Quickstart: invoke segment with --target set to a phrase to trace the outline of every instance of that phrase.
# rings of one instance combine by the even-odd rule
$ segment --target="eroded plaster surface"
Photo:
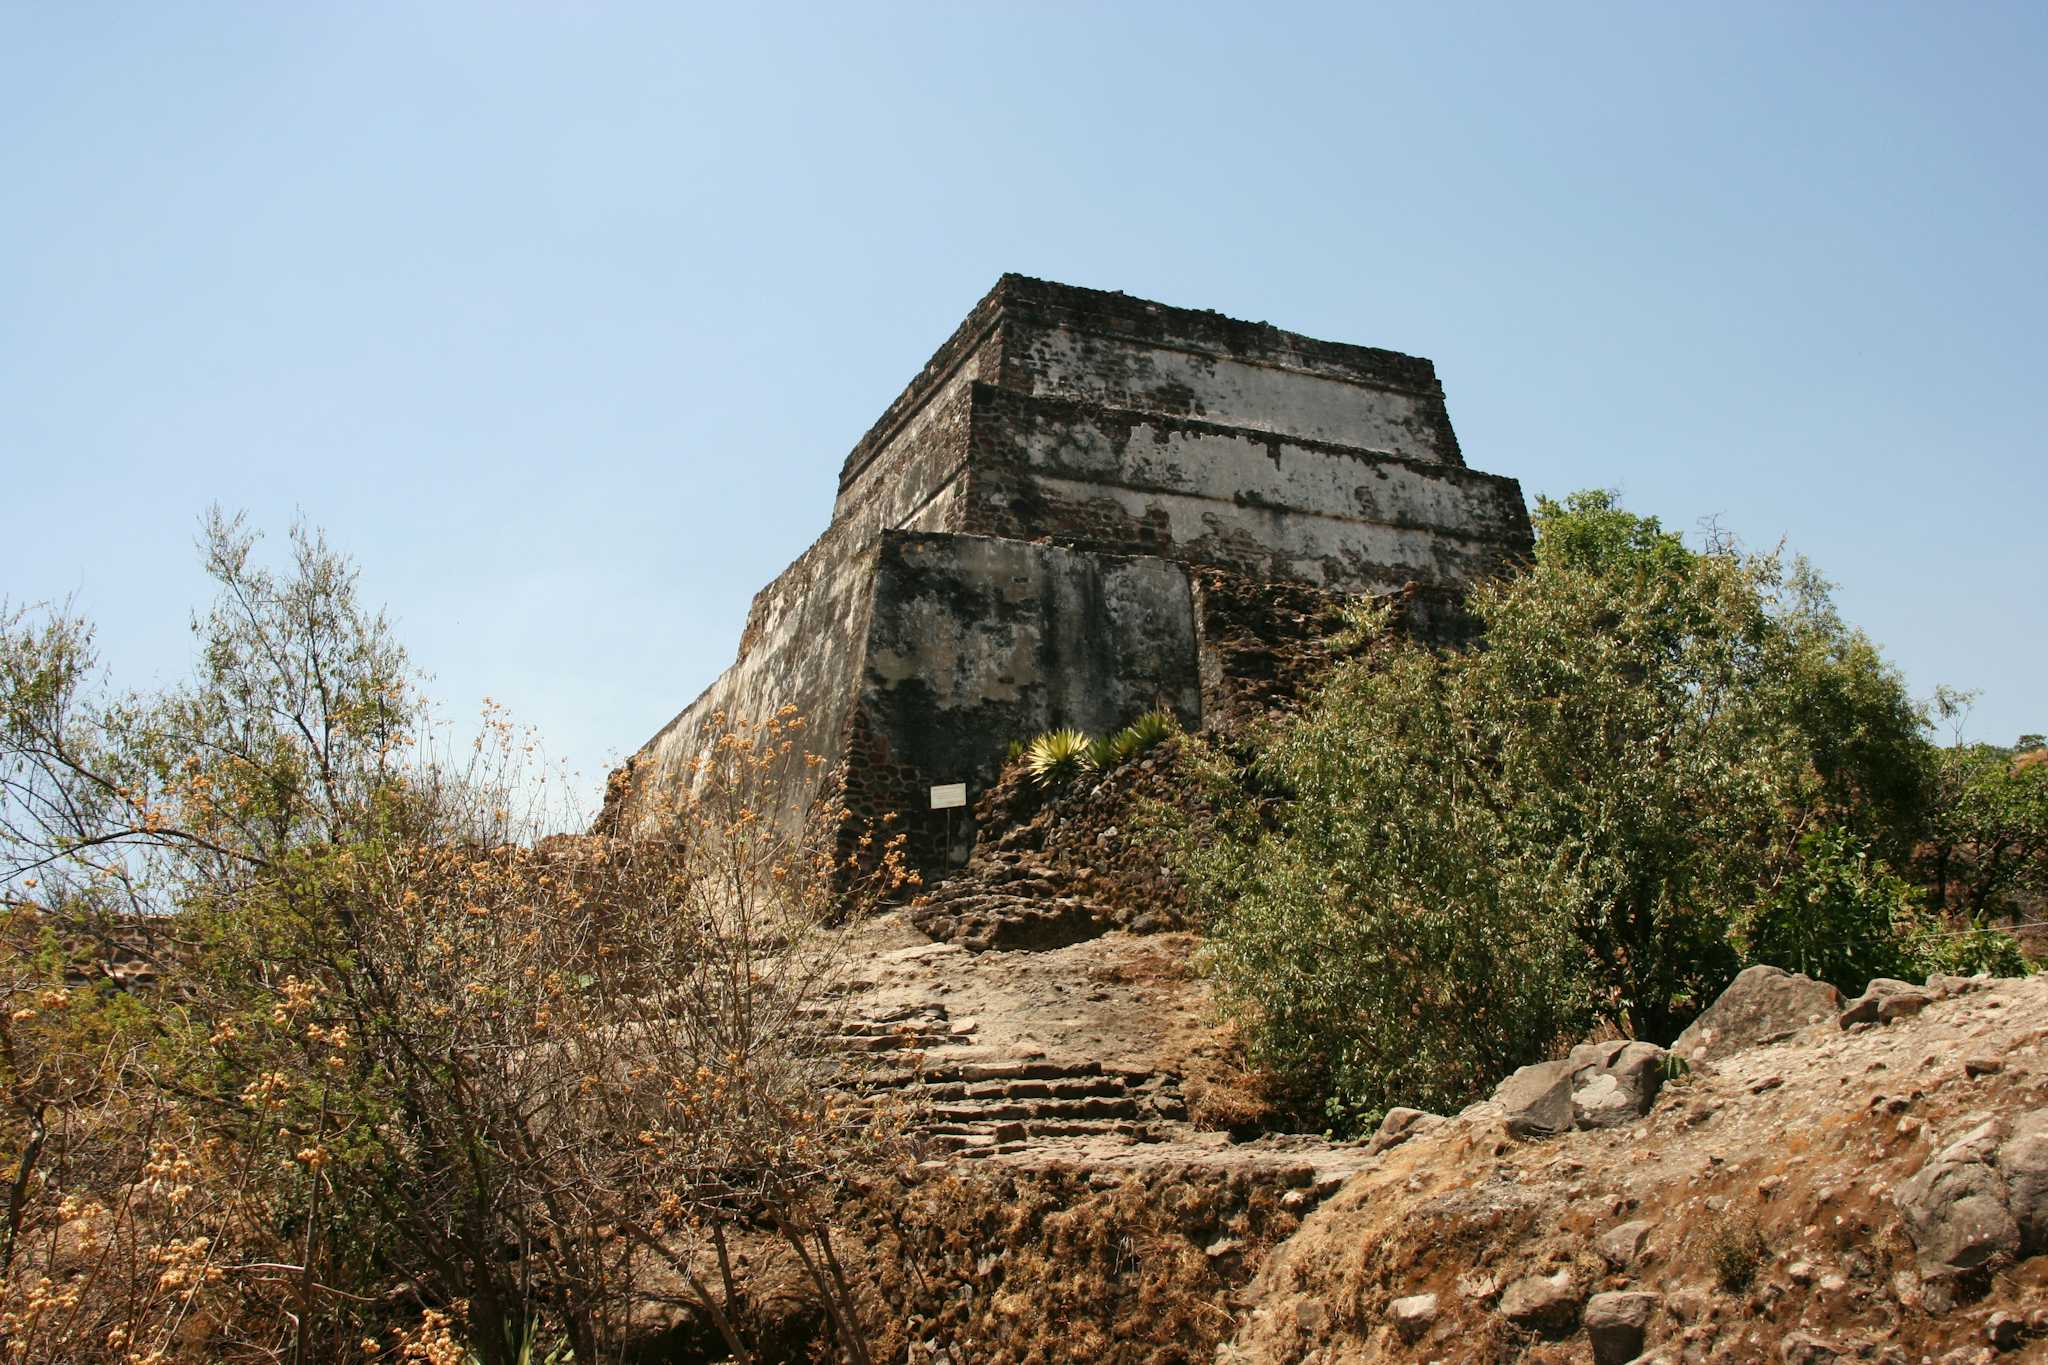
[[[1248,361],[1195,353],[1138,340],[1061,328],[1030,338],[1032,391],[1099,402],[1116,407],[1188,415],[1253,430],[1279,433],[1427,460],[1443,458],[1436,439],[1441,398],[1336,379],[1263,360]]]
[[[1148,710],[1162,706],[1192,725],[1201,715],[1201,683],[1193,602],[1186,568],[1170,560],[1084,552],[1044,543],[990,537],[887,532],[877,547],[873,613],[855,707],[858,750],[849,781],[862,809],[896,811],[915,831],[927,824],[929,786],[962,781],[979,791],[998,774],[1006,741],[1065,726],[1105,734]]]
[[[1007,742],[1066,725],[1101,734],[1160,704],[1189,720],[1256,705],[1276,666],[1301,652],[1292,632],[1345,594],[1406,590],[1425,629],[1455,636],[1458,591],[1527,555],[1531,530],[1516,482],[1466,468],[1430,361],[1108,293],[1004,276],[845,458],[831,526],[755,600],[735,662],[618,773],[603,818],[611,827],[656,828],[715,732],[714,716],[759,722],[787,704],[805,715],[812,746],[845,775],[857,819],[894,812],[914,835],[913,856],[932,869],[957,860],[972,831],[927,810],[929,785],[991,780]],[[816,790],[786,792],[786,819]]]
[[[974,446],[965,525],[978,532],[1025,537],[1040,535],[1115,552],[1133,549],[1351,591],[1382,591],[1407,582],[1459,584],[1500,569],[1528,539],[1526,512],[1514,481],[1432,461],[1409,459],[1197,420],[1019,395],[978,385],[972,394]]]

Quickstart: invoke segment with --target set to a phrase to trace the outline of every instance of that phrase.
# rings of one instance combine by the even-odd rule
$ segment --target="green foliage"
[[[1163,709],[1157,709],[1145,713],[1123,728],[1092,743],[1089,753],[1092,766],[1099,770],[1106,770],[1137,758],[1179,732],[1179,724],[1171,713]]]
[[[1178,733],[1178,723],[1171,713],[1163,709],[1155,709],[1140,716],[1111,739],[1120,762],[1140,756]]]
[[[1914,867],[1928,887],[1930,904],[1937,909],[1979,918],[1991,915],[2029,915],[2048,903],[2048,752],[2030,735],[2011,748],[1986,744],[1956,744],[1933,751],[1927,761],[1932,810],[1927,838],[1919,849]]]
[[[1909,975],[1916,979],[1939,972],[1957,975],[1988,974],[1994,976],[2014,977],[2030,975],[2037,967],[2026,959],[2014,935],[1979,918],[1956,921],[1947,918],[1928,916],[1908,933],[1904,949],[1913,965]]]
[[[1605,574],[1624,573],[1641,580],[1685,576],[1698,558],[1677,534],[1663,529],[1658,519],[1626,512],[1613,493],[1603,490],[1579,490],[1560,502],[1539,495],[1534,521],[1539,537],[1539,557],[1549,568]]]
[[[1034,738],[1025,748],[1024,759],[1027,770],[1040,786],[1049,788],[1063,786],[1096,767],[1095,741],[1080,731],[1068,728],[1051,731]]]
[[[1012,741],[1008,756],[1011,763],[1021,759],[1038,785],[1049,788],[1063,786],[1085,774],[1109,769],[1136,758],[1178,732],[1180,727],[1170,712],[1160,709],[1143,714],[1127,726],[1103,738],[1093,738],[1074,728],[1047,731],[1026,744]]]
[[[1389,659],[1386,670],[1352,671],[1247,774],[1212,748],[1197,747],[1190,768],[1217,804],[1223,838],[1201,829],[1180,844],[1178,862],[1207,917],[1205,957],[1232,1011],[1247,1023],[1255,1059],[1279,1075],[1297,1111],[1354,1132],[1393,1104],[1452,1110],[1580,1025],[1591,1013],[1579,947],[1568,920],[1527,891],[1546,876],[1539,858],[1488,863],[1475,848],[1506,849],[1504,834],[1467,825],[1460,838],[1444,837],[1460,816],[1461,756],[1448,738],[1457,722],[1427,705],[1389,706],[1397,698],[1421,704],[1433,689],[1431,661],[1420,653]],[[1239,795],[1258,788],[1286,790],[1286,798],[1260,801]],[[1395,728],[1350,723],[1367,714],[1382,714]]]
[[[1475,588],[1469,606],[1486,631],[1484,648],[1444,655],[1395,637],[1384,611],[1359,615],[1356,653],[1337,668],[1319,698],[1240,772],[1211,755],[1210,776],[1228,838],[1184,840],[1180,860],[1210,933],[1209,953],[1227,1004],[1248,1024],[1258,1050],[1305,1102],[1324,1101],[1342,1119],[1397,1104],[1454,1107],[1601,1017],[1642,1038],[1667,1039],[1742,966],[1743,928],[1812,953],[1827,931],[1802,923],[1817,912],[1869,923],[1891,887],[1874,869],[1859,884],[1839,858],[1799,882],[1807,829],[1839,830],[1840,848],[1889,855],[1908,847],[1922,808],[1920,713],[1874,648],[1833,613],[1824,583],[1804,566],[1715,539],[1701,552],[1597,492],[1537,504],[1537,561],[1527,574]],[[1771,913],[1753,913],[1762,887],[1793,886]]]
[[[1907,937],[1917,912],[1917,893],[1845,830],[1830,827],[1799,841],[1799,859],[1778,889],[1738,919],[1733,932],[1746,960],[1779,966],[1827,982],[1853,996],[1873,977],[1914,975],[1920,967]]]

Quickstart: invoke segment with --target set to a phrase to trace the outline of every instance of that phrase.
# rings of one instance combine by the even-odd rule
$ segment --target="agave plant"
[[[1102,741],[1097,746],[1098,766],[1107,767],[1133,759],[1173,735],[1177,729],[1177,722],[1169,712],[1159,709],[1143,714],[1128,726]]]
[[[1046,732],[1033,739],[1025,749],[1024,758],[1027,769],[1038,784],[1047,787],[1062,785],[1095,767],[1095,742],[1082,732],[1070,728]]]
[[[1176,734],[1180,724],[1171,712],[1161,707],[1143,714],[1121,733],[1129,736],[1136,747],[1134,752],[1142,753]]]

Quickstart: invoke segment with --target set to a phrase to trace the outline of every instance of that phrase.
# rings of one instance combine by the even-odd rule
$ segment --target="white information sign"
[[[934,810],[960,808],[966,806],[966,783],[948,784],[930,787],[930,808]]]

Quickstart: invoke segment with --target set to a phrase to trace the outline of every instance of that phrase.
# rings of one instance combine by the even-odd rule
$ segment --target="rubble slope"
[[[1700,1062],[1662,1087],[1647,1115],[1631,1123],[1532,1139],[1512,1137],[1502,1104],[1482,1103],[1375,1156],[1265,1261],[1240,1330],[1219,1360],[1330,1365],[1389,1360],[1470,1361],[1966,1361],[2048,1357],[2048,1229],[2025,1225],[2048,1210],[2048,976],[2025,979],[1941,978],[1884,1022],[1867,1004]]]

